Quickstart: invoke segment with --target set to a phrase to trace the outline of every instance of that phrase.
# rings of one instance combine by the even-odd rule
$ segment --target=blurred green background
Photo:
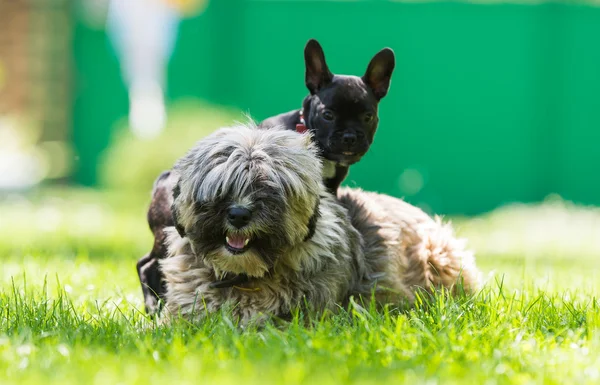
[[[63,124],[70,162],[58,180],[96,187],[126,188],[147,193],[157,172],[166,168],[196,140],[217,127],[242,119],[244,112],[259,120],[299,107],[307,91],[304,85],[303,47],[309,37],[320,40],[332,72],[362,75],[372,55],[387,45],[396,51],[397,63],[390,92],[380,105],[380,124],[373,147],[361,163],[353,166],[345,184],[401,197],[432,212],[456,215],[475,215],[512,202],[540,202],[552,193],[577,203],[599,204],[600,128],[600,45],[600,10],[592,4],[545,2],[533,4],[499,3],[368,1],[239,0],[198,2],[171,1],[186,8],[166,73],[166,95],[169,119],[165,130],[158,137],[142,140],[127,130],[128,94],[120,72],[120,63],[105,28],[105,8],[100,1],[54,1],[28,3],[65,14],[55,25],[65,30],[68,96],[63,109],[68,112]]]

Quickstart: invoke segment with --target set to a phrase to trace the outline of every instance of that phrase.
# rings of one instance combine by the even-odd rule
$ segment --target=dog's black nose
[[[243,227],[249,223],[251,218],[251,212],[247,209],[238,207],[234,207],[229,209],[228,214],[228,220],[231,225],[239,229]]]
[[[342,143],[347,146],[351,146],[355,144],[357,140],[357,138],[356,134],[352,133],[344,133],[342,137]]]

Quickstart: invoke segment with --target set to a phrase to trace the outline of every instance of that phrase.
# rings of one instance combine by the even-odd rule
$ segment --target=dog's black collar
[[[228,275],[223,279],[215,281],[210,283],[209,288],[228,288],[248,282],[251,279],[245,274],[238,274],[236,275]],[[320,204],[320,200],[318,199],[315,205],[315,209],[314,209],[313,214],[309,219],[307,226],[308,230],[307,236],[305,237],[304,242],[308,241],[313,237],[315,233],[318,220],[320,216],[320,212],[319,210]]]
[[[313,213],[313,214],[309,219],[307,226],[308,228],[308,232],[304,240],[305,242],[311,239],[314,235],[316,231],[316,227],[318,220],[320,216],[319,205],[320,207],[320,199],[317,199]]]
[[[229,278],[225,278],[221,280],[215,281],[210,283],[209,287],[212,288],[226,288],[234,286],[245,283],[245,282],[249,281],[249,277],[245,274],[240,274],[238,275],[234,275]]]

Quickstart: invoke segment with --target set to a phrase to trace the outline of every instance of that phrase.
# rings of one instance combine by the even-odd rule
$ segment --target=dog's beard
[[[257,250],[250,248],[242,253],[236,254],[232,254],[226,247],[222,247],[214,251],[207,253],[204,260],[217,272],[218,278],[223,279],[227,273],[240,274],[245,274],[251,277],[263,277],[269,271],[270,267],[261,254]]]
[[[205,263],[221,273],[245,274],[254,277],[262,277],[272,268],[277,258],[284,253],[290,242],[289,235],[281,228],[281,222],[274,219],[270,220],[263,218],[259,219],[256,224],[251,224],[239,230],[225,224],[221,221],[215,222],[206,221],[206,217],[197,218],[195,229],[188,235],[196,254],[203,257]]]
[[[214,241],[209,244],[205,242],[193,242],[196,247],[204,257],[205,262],[218,271],[225,273],[244,274],[254,277],[262,277],[272,268],[278,256],[284,252],[287,242],[282,242],[282,237],[278,234],[259,234],[251,232],[225,231],[220,237],[220,241]]]

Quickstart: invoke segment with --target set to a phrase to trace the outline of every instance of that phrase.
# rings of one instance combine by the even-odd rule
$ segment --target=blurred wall
[[[33,186],[43,180],[61,180],[69,175],[72,155],[70,139],[71,117],[72,43],[71,24],[72,12],[70,0],[0,0],[0,190],[24,189]]]
[[[600,138],[600,50],[600,9],[591,6],[558,4],[526,5],[504,4],[482,5],[449,2],[431,3],[409,3],[393,1],[212,0],[201,15],[184,21],[168,74],[168,97],[172,100],[191,96],[241,108],[260,119],[299,107],[307,92],[304,86],[303,47],[308,38],[317,38],[323,46],[331,71],[362,75],[372,55],[386,45],[396,50],[397,64],[390,92],[380,105],[380,126],[370,153],[353,168],[345,184],[400,196],[431,211],[448,214],[476,214],[512,201],[537,202],[553,192],[580,203],[600,204],[600,153],[597,149]],[[118,64],[110,50],[104,31],[79,19],[75,23],[76,96],[74,102],[74,140],[79,157],[75,179],[83,184],[96,184],[96,157],[107,145],[114,122],[123,118],[127,110],[125,90],[119,76]]]

